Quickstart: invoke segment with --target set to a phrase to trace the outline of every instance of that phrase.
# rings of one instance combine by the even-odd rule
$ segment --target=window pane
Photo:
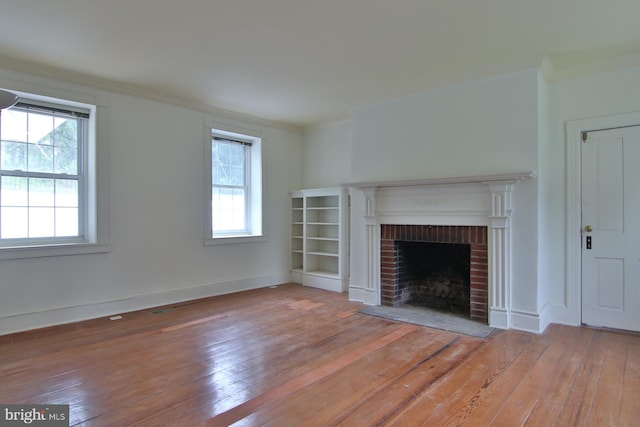
[[[77,150],[72,148],[65,148],[55,147],[54,151],[55,159],[54,164],[55,162],[54,173],[61,173],[75,175],[77,174]]]
[[[245,159],[246,151],[245,146],[240,144],[219,142],[214,141],[212,144],[212,185],[245,186]]]
[[[55,194],[54,189],[54,179],[34,178],[29,178],[29,206],[34,207],[53,207],[55,202],[54,197]]]
[[[3,207],[14,206],[28,206],[28,178],[18,177],[3,176],[0,185],[0,201]],[[1,220],[5,223],[5,217]]]
[[[2,207],[0,210],[0,216],[2,219],[0,230],[0,237],[5,238],[28,238],[28,208],[24,207]]]
[[[52,141],[50,135],[53,131],[53,126],[54,122],[52,116],[35,113],[28,113],[28,142],[35,144],[51,145]]]
[[[55,208],[55,235],[58,237],[67,237],[76,236],[79,234],[78,225],[78,208]]]
[[[78,182],[74,180],[55,179],[55,206],[60,207],[78,207]]]
[[[77,139],[78,137],[78,121],[71,119],[59,117],[54,118],[54,131],[52,134],[53,140],[53,144],[58,147],[61,147],[77,149],[78,145]]]
[[[54,149],[52,146],[48,146],[35,144],[28,144],[28,170],[31,172],[37,172],[52,173],[54,170],[54,165],[53,158]]]
[[[20,170],[25,171],[27,167],[27,144],[14,142],[2,141],[0,156],[1,160],[0,164],[0,168],[11,171]]]
[[[213,232],[230,231],[241,231],[246,229],[245,220],[245,194],[244,189],[212,188],[212,228]]]
[[[244,186],[244,179],[245,175],[244,168],[241,164],[240,166],[231,166],[230,169],[230,184],[236,186]]]
[[[26,112],[9,109],[2,111],[2,117],[1,139],[5,141],[9,140],[14,141],[27,142],[27,114]]]
[[[29,237],[54,237],[55,212],[54,208],[44,208],[39,207],[35,208],[29,208]]]

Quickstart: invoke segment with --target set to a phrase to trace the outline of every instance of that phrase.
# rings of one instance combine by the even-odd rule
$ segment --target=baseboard
[[[510,320],[508,312],[504,309],[500,308],[491,308],[489,312],[489,326],[496,328],[503,329],[509,329],[510,325]]]
[[[237,292],[265,287],[288,282],[289,273],[273,275],[200,285],[134,296],[122,299],[58,308],[36,312],[0,317],[0,335],[2,335],[97,318],[154,307]]]
[[[319,275],[309,274],[303,274],[302,280],[302,284],[305,286],[313,287],[329,291],[338,292],[342,292],[343,281],[339,278],[329,277]]]
[[[581,326],[581,321],[580,314],[577,310],[573,310],[568,307],[564,305],[551,305],[550,309],[551,321],[553,323],[566,325],[571,326]]]
[[[349,285],[348,291],[349,293],[349,301],[359,302],[368,305],[378,305],[377,294],[376,290],[369,289],[359,286]]]
[[[350,285],[348,289],[348,297],[349,301],[357,302],[362,303],[364,298],[363,295],[363,289],[360,287]]]
[[[546,305],[537,313],[515,310],[511,310],[511,328],[523,331],[539,334],[543,333],[546,328],[550,323],[550,309],[549,305]]]

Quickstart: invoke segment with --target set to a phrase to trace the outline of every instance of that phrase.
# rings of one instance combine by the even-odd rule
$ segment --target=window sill
[[[24,259],[29,258],[51,257],[110,252],[109,246],[105,244],[79,243],[73,243],[71,244],[56,244],[36,246],[4,247],[0,247],[0,260]]]
[[[231,235],[229,236],[219,236],[211,238],[205,238],[204,243],[205,246],[213,246],[229,244],[238,244],[251,243],[262,242],[267,240],[264,235]]]

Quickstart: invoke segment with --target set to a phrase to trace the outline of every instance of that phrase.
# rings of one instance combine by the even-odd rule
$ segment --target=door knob
[[[593,231],[593,227],[590,225],[586,225],[584,228],[585,232],[591,232]]]

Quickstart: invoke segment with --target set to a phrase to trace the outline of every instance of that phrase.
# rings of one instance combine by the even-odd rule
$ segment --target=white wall
[[[14,331],[89,318],[178,301],[280,283],[288,280],[289,260],[288,192],[302,185],[302,135],[299,131],[255,121],[220,116],[112,92],[60,82],[10,71],[0,71],[0,79],[5,87],[12,81],[47,91],[67,90],[82,93],[98,94],[108,101],[108,150],[110,253],[0,261],[0,334]],[[265,226],[267,241],[258,243],[203,247],[204,219],[204,124],[213,121],[261,131],[263,138],[265,181]]]
[[[546,215],[549,219],[549,229],[547,235],[549,239],[548,254],[550,300],[552,305],[552,320],[559,323],[576,324],[581,323],[579,301],[574,298],[580,285],[566,268],[566,252],[567,246],[579,245],[579,242],[567,242],[565,237],[567,231],[564,226],[567,202],[566,151],[567,144],[580,143],[576,141],[566,141],[566,122],[573,120],[578,120],[636,112],[640,112],[640,67],[634,66],[575,78],[555,81],[550,84],[551,123],[550,130],[549,173],[550,187]]]
[[[537,69],[522,72],[413,95],[359,108],[353,111],[353,149],[352,156],[353,180],[360,181],[416,179],[428,177],[446,177],[523,171],[537,169],[538,143],[537,105],[538,93]]]
[[[303,167],[303,182],[304,188],[316,188],[336,186],[351,180],[351,157],[352,129],[350,119],[306,128],[304,132]]]

